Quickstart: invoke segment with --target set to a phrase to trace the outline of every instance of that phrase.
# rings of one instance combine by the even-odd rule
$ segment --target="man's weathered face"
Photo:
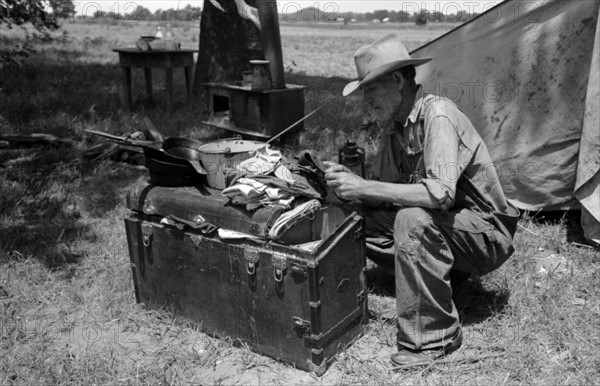
[[[398,84],[395,78],[390,74],[370,84],[363,89],[363,93],[364,113],[369,121],[377,121],[380,123],[385,123],[394,117],[402,101],[402,95],[398,88]]]

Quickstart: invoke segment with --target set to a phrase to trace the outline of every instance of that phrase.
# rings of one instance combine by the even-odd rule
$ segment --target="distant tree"
[[[424,25],[430,22],[455,22],[460,23],[465,22],[478,15],[477,13],[470,14],[465,11],[461,11],[457,14],[444,14],[443,12],[435,11],[430,12],[425,9],[421,9],[420,11],[413,14],[403,11],[376,10],[372,12],[361,13],[355,12],[342,12],[333,14],[317,7],[310,7],[302,9],[297,8],[297,2],[295,6],[290,6],[280,9],[280,22],[288,23],[303,22],[319,22],[344,21],[344,23],[353,22],[369,22],[375,20],[382,21],[389,17],[389,22],[404,23],[409,22],[413,22],[418,25]],[[178,20],[190,20],[181,18]]]
[[[174,19],[175,12],[172,8],[170,9],[164,10],[161,14],[161,20],[165,21],[169,21]]]
[[[150,20],[152,16],[152,14],[150,10],[149,9],[142,6],[138,5],[132,13],[126,16],[127,19],[140,20]]]
[[[68,9],[73,6],[72,0],[56,0],[52,1],[38,0],[0,0],[0,25],[6,25],[10,28],[15,25],[22,26],[29,23],[38,30],[53,30],[59,28],[58,19],[64,14],[63,9]],[[53,5],[58,12],[53,13]]]
[[[112,11],[108,13],[107,16],[109,20],[114,21],[121,20],[123,17],[120,13]]]
[[[341,17],[344,17],[344,19],[349,20],[354,19],[356,20],[357,18],[357,14],[354,12],[346,12],[341,14]]]
[[[71,0],[0,0],[0,26],[5,25],[9,28],[15,26],[24,27],[29,24],[39,31],[44,32],[57,29],[59,25],[58,19],[68,17],[74,13],[74,6]],[[25,60],[33,49],[25,45],[18,44],[10,49],[0,49],[0,67],[7,66],[11,66],[18,67]]]
[[[414,21],[416,25],[426,25],[428,20],[427,19],[427,10],[423,8],[417,13],[415,13],[414,17]]]
[[[454,13],[449,13],[451,14],[445,14],[444,17],[443,21],[453,23],[451,22],[455,22],[459,21],[460,16]]]
[[[410,14],[408,12],[404,11],[391,11],[389,15],[391,23],[392,22],[397,22],[402,23],[407,22],[411,20]]]
[[[456,17],[454,21],[459,22],[465,22],[479,15],[477,14],[479,13],[474,13],[470,14],[469,12],[465,11],[460,11]]]
[[[156,10],[153,14],[146,8],[138,6],[134,12],[128,17],[137,20],[147,20],[170,21],[196,21],[200,19],[202,12],[202,7],[193,7],[189,4],[181,9],[175,9],[171,8],[166,10],[160,9]]]
[[[300,13],[300,19],[301,21],[312,22],[319,22],[321,21],[320,17],[320,13],[321,13],[319,9],[314,7],[309,7],[303,9],[299,11]]]
[[[192,7],[192,6],[188,4],[182,11],[181,9],[182,16],[182,20],[188,21],[192,21],[197,20],[201,17],[201,8],[199,7]]]
[[[163,21],[167,20],[166,13],[167,12],[161,9],[157,9],[154,13],[154,20],[158,20]]]
[[[383,21],[383,19],[387,18],[390,16],[390,12],[387,10],[375,10],[373,13],[373,17],[380,20],[381,21]]]
[[[429,13],[429,15],[428,20],[434,22],[441,22],[445,21],[445,16],[442,12],[436,11]]]
[[[73,18],[75,14],[75,6],[71,0],[49,0],[49,5],[52,10],[52,14],[55,18],[60,19],[66,19]]]
[[[410,15],[408,12],[404,11],[399,11],[398,14],[398,21],[401,22],[408,22],[410,19]]]

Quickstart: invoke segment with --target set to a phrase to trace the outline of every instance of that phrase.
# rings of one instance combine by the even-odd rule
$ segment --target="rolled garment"
[[[279,239],[285,231],[302,219],[310,215],[321,208],[320,201],[313,199],[298,205],[293,209],[280,215],[280,216],[275,222],[269,232],[268,236],[273,239]]]

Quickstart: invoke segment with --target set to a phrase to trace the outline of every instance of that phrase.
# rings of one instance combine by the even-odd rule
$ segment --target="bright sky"
[[[278,0],[278,8],[280,12],[288,11],[292,12],[312,6],[317,7],[325,12],[360,12],[365,13],[380,9],[394,10],[398,11],[403,10],[411,13],[422,8],[449,14],[454,14],[458,11],[474,12],[481,13],[502,1],[498,0],[460,1],[426,0],[405,1],[393,0],[370,0],[302,1]],[[130,13],[138,5],[144,6],[153,12],[159,9],[182,8],[189,4],[196,7],[203,7],[203,0],[190,1],[186,0],[97,0],[93,1],[83,0],[74,0],[78,13],[91,15],[96,11],[113,12],[123,14]]]

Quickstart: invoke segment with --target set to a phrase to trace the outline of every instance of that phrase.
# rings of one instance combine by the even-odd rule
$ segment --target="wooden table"
[[[167,93],[167,109],[169,114],[173,111],[173,69],[180,68],[184,68],[186,86],[186,90],[188,103],[191,103],[191,87],[192,69],[194,62],[193,55],[197,50],[190,49],[168,50],[151,50],[143,51],[136,48],[117,48],[112,51],[119,53],[119,58],[120,64],[123,69],[127,103],[130,110],[133,110],[131,68],[143,68],[144,70],[147,96],[149,101],[152,102],[152,68],[165,68],[165,85]]]

